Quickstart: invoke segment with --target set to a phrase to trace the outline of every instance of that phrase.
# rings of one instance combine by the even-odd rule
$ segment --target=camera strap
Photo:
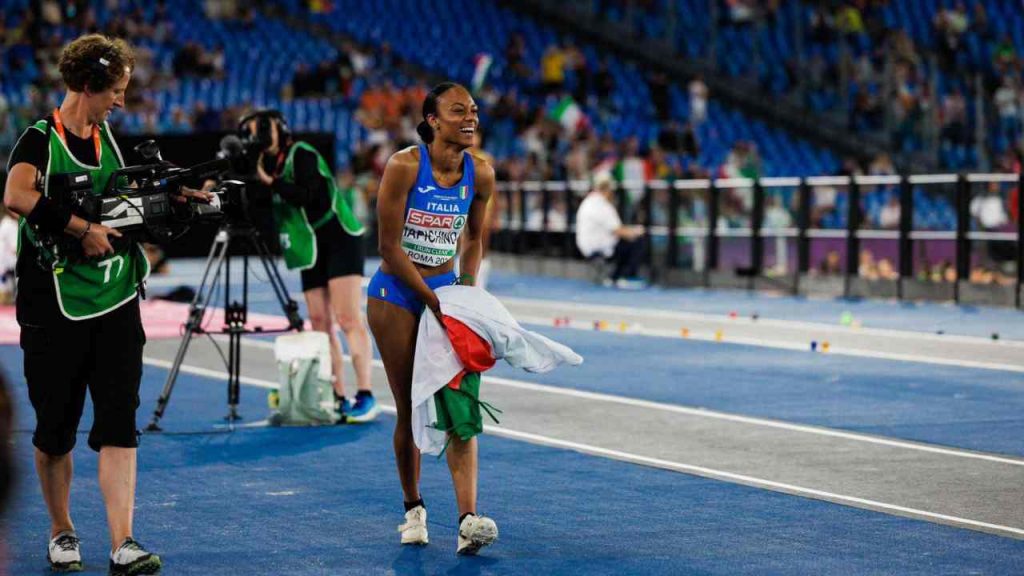
[[[59,108],[55,108],[53,113],[54,119],[54,125],[57,132],[66,147],[70,150],[67,141],[65,130],[60,115]],[[98,125],[93,124],[92,129],[92,136],[94,144],[96,156],[96,161],[97,165],[100,165],[101,159],[101,150],[100,131]]]

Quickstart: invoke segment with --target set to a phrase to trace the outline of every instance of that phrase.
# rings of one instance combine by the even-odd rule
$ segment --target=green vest
[[[304,208],[295,207],[275,195],[273,210],[279,233],[279,237],[287,269],[304,270],[313,267],[317,260],[317,249],[315,231],[329,222],[332,217],[336,218],[346,233],[353,236],[361,236],[366,230],[353,211],[352,204],[354,200],[352,189],[342,192],[336,185],[333,174],[324,158],[308,143],[300,141],[293,144],[288,154],[281,176],[285,182],[294,183],[294,154],[297,149],[302,148],[316,155],[318,172],[327,181],[331,200],[331,210],[316,222],[310,223]]]
[[[135,243],[117,250],[114,255],[92,260],[71,261],[62,255],[49,253],[37,240],[33,231],[22,217],[20,225],[23,236],[19,241],[30,241],[50,258],[56,291],[57,302],[63,315],[72,320],[81,320],[100,316],[134,299],[139,285],[148,277],[151,268],[140,246]],[[100,127],[101,143],[99,166],[91,166],[80,163],[70,152],[56,130],[48,130],[47,120],[40,120],[31,127],[49,135],[49,156],[43,195],[50,196],[50,177],[59,174],[88,171],[92,179],[92,193],[99,196],[103,193],[112,174],[124,165],[120,152],[106,123]]]

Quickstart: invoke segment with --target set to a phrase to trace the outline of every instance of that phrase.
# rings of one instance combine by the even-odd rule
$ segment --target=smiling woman
[[[471,153],[479,123],[478,108],[469,92],[463,86],[447,81],[434,87],[423,101],[422,121],[416,129],[425,144],[399,151],[390,158],[381,181],[378,204],[378,223],[382,264],[368,286],[368,317],[396,403],[397,418],[393,445],[405,502],[405,523],[400,526],[402,544],[425,545],[428,541],[425,506],[418,487],[420,454],[414,442],[411,421],[412,370],[418,323],[425,308],[441,320],[440,304],[434,289],[456,283],[454,269],[460,235],[466,231],[460,265],[460,283],[472,285],[482,257],[482,241],[486,208],[495,186],[494,170],[487,161]],[[458,554],[474,554],[497,538],[497,528],[493,520],[476,514],[477,478],[477,439],[464,440],[453,434],[447,454],[459,509]]]
[[[12,151],[3,203],[24,218],[17,264],[18,287],[16,312],[21,331],[25,377],[37,422],[33,437],[36,467],[51,523],[48,557],[52,570],[82,570],[79,540],[71,518],[69,499],[73,468],[72,455],[87,389],[91,392],[95,416],[87,445],[99,453],[99,483],[106,505],[111,540],[110,573],[152,574],[160,569],[160,557],[143,549],[133,537],[137,437],[135,420],[142,369],[142,351],[145,338],[139,314],[139,292],[150,268],[139,244],[129,241],[115,248],[110,239],[122,235],[114,229],[72,214],[65,183],[72,177],[91,183],[90,193],[100,195],[124,161],[106,119],[114,109],[122,108],[135,60],[127,43],[100,35],[87,35],[77,39],[64,48],[58,66],[68,90],[59,108],[27,128]],[[71,258],[40,238],[71,235],[81,243],[84,258]]]

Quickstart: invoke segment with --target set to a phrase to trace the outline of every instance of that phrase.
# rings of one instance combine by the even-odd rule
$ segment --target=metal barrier
[[[644,224],[652,279],[657,281],[676,271],[695,272],[706,287],[723,266],[745,280],[751,290],[759,277],[790,281],[788,289],[797,294],[818,268],[825,272],[817,277],[842,277],[842,295],[853,297],[863,259],[874,257],[869,247],[886,256],[878,261],[894,267],[886,275],[895,285],[895,298],[908,298],[907,283],[915,277],[915,259],[923,258],[926,265],[933,259],[949,262],[946,270],[937,265],[929,273],[939,269],[951,291],[950,298],[959,303],[972,272],[972,259],[1007,268],[1013,263],[1014,305],[1020,309],[1024,269],[1024,219],[1005,210],[1014,224],[987,231],[978,226],[971,214],[972,199],[979,186],[986,186],[1004,202],[1008,189],[1016,186],[1019,206],[1024,174],[929,174],[921,175],[883,175],[710,179],[618,183],[616,192],[617,204],[624,221]],[[591,185],[587,181],[499,182],[497,191],[502,204],[501,229],[495,232],[494,249],[506,252],[572,258],[577,256],[574,239],[576,209]],[[883,197],[900,206],[897,225],[883,230],[865,221],[864,202],[878,202]],[[954,207],[955,223],[931,221],[915,211],[919,203]],[[971,249],[985,243],[988,254],[976,255]],[[1012,251],[991,249],[991,244],[1014,245]]]

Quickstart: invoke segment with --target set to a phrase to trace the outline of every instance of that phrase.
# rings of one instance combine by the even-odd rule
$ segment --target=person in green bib
[[[260,181],[271,188],[274,200],[273,211],[282,251],[287,268],[301,271],[301,281],[310,321],[314,330],[327,333],[330,339],[336,408],[340,416],[339,422],[359,423],[372,421],[379,413],[380,409],[372,393],[370,340],[362,309],[362,281],[365,256],[364,237],[365,227],[354,213],[354,188],[343,189],[336,184],[332,170],[321,154],[309,143],[293,139],[283,116],[277,110],[260,110],[243,117],[238,127],[265,146],[256,164],[256,172]],[[353,403],[345,396],[343,357],[340,343],[334,328],[335,321],[344,333],[356,376],[357,392]]]
[[[102,194],[113,172],[125,164],[107,120],[113,110],[122,108],[135,60],[127,43],[96,34],[79,37],[64,48],[58,66],[68,92],[57,110],[27,128],[11,153],[3,203],[21,217],[17,274],[16,315],[20,325],[25,377],[37,421],[34,433],[35,464],[51,523],[47,557],[54,571],[82,570],[82,559],[69,505],[73,451],[87,387],[94,404],[94,419],[87,445],[99,454],[99,484],[105,502],[111,540],[110,569],[111,574],[149,574],[159,572],[161,561],[132,538],[138,438],[135,419],[142,371],[142,354],[145,337],[139,313],[139,290],[150,269],[138,244],[111,242],[120,232],[72,214],[57,184],[63,174],[88,172],[92,179],[92,194]],[[66,258],[39,241],[43,235],[59,236],[64,233],[80,241],[83,258]]]

